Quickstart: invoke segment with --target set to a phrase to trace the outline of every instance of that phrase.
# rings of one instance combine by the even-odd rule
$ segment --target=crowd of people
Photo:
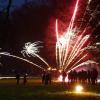
[[[86,83],[94,85],[96,84],[98,75],[98,71],[94,68],[93,69],[85,71],[85,70],[78,71],[78,72],[75,70],[70,71],[68,74],[64,71],[62,71],[62,83],[65,83],[65,78],[68,77],[68,84],[80,82],[78,83]],[[46,85],[51,84],[52,78],[51,72],[49,71],[45,71],[44,73],[43,71],[42,78],[42,84]],[[27,82],[27,77],[26,73],[23,77],[23,84],[25,85]],[[20,78],[20,74],[16,74],[17,85],[18,83],[19,85]]]
[[[70,71],[68,74],[64,71],[62,71],[62,83],[65,84],[65,80],[67,76],[68,78],[68,82],[69,84],[74,83],[78,83],[76,82],[82,83],[86,83],[94,85],[97,83],[98,73],[97,69],[93,68],[89,70],[86,70],[88,71],[82,70],[77,72],[76,70]],[[42,75],[42,83],[46,85],[51,84],[51,79],[52,81],[51,74],[50,72],[44,72]]]
[[[98,75],[98,71],[94,68],[92,70],[84,71],[84,70],[77,72],[75,70],[71,71],[70,72],[68,75],[68,77],[69,83],[73,83],[78,82],[83,83],[94,84],[92,85],[96,84]]]

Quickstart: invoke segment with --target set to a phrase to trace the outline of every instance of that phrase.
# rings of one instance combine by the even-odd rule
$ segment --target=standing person
[[[68,74],[68,84],[72,83],[71,82],[71,72],[72,72],[71,70]]]
[[[25,74],[23,80],[23,84],[26,85],[27,81],[27,74]]]
[[[87,72],[87,76],[88,84],[91,84],[91,74],[92,76],[91,72],[92,73],[89,69]]]
[[[43,71],[42,78],[42,84],[46,83],[45,82],[46,73],[44,72]]]
[[[20,76],[19,74],[16,75],[17,85],[19,84]]]
[[[45,85],[48,85],[49,77],[48,71],[47,73],[46,71],[45,78]]]
[[[77,73],[75,69],[73,72],[73,83],[77,82]]]
[[[95,85],[97,81],[98,73],[98,71],[94,68],[93,67],[91,77],[92,85]]]

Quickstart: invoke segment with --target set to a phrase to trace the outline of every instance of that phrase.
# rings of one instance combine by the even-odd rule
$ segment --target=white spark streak
[[[11,57],[22,60],[35,66],[39,68],[40,69],[44,70],[45,69],[40,66],[26,59],[22,58],[18,56],[12,55],[10,53],[6,52],[0,52],[0,55],[3,55]]]
[[[40,45],[38,44],[42,42],[38,41],[33,43],[29,42],[25,43],[25,46],[21,52],[25,57],[25,54],[30,57],[30,56],[37,57],[49,67],[50,67],[48,63],[41,57],[37,54],[39,53],[39,48],[43,46],[37,46]]]

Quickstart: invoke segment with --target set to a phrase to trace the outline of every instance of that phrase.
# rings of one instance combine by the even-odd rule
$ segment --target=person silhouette
[[[45,82],[45,80],[46,72],[43,72],[42,77],[42,84],[46,83]]]
[[[23,84],[26,85],[27,81],[27,74],[25,74],[23,80]]]
[[[16,76],[17,84],[18,86],[20,78],[20,74],[17,74]]]

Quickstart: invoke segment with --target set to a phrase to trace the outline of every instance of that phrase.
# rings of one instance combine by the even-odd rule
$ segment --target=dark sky
[[[50,5],[50,0],[26,0],[27,2],[28,3],[32,1],[33,2],[35,6],[46,5]],[[12,12],[14,9],[21,7],[24,3],[25,5],[25,0],[12,0],[12,4],[11,8]],[[5,9],[7,5],[9,0],[0,0],[0,9]]]

